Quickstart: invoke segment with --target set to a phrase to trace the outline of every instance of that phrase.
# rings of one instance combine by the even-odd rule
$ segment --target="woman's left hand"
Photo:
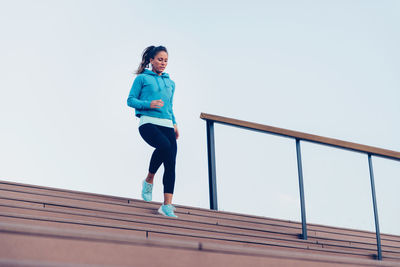
[[[174,128],[176,139],[180,138],[179,137],[179,131],[176,124],[175,123]]]

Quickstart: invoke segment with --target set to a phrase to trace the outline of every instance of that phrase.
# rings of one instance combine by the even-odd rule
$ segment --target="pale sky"
[[[74,1],[68,0],[10,1],[0,0],[0,179],[18,182],[140,199],[141,183],[146,175],[152,150],[141,138],[137,130],[138,121],[125,103],[143,50],[150,45],[165,45],[169,51],[169,65],[166,70],[176,84],[174,109],[181,136],[178,142],[177,172],[174,203],[205,208],[209,208],[205,122],[198,117],[203,112],[400,151],[400,49],[400,1],[393,1],[177,1]],[[295,144],[293,140],[216,124],[215,128],[219,206],[221,210],[299,221],[300,216]],[[302,151],[307,217],[307,222],[374,231],[374,225],[367,155],[302,142]],[[381,231],[400,235],[400,162],[373,157]],[[156,175],[154,201],[162,201],[162,167]]]

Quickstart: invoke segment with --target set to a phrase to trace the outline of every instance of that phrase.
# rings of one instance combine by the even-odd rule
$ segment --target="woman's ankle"
[[[148,183],[153,184],[154,178],[154,174],[149,173],[146,178],[145,181]]]
[[[164,193],[164,205],[167,205],[172,204],[172,200],[173,196],[171,193]]]

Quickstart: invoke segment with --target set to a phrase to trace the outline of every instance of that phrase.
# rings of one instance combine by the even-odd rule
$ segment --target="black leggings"
[[[155,148],[150,161],[149,172],[155,174],[161,165],[164,162],[164,173],[163,177],[164,193],[169,193],[173,194],[175,182],[175,171],[177,148],[177,144],[174,129],[149,123],[145,123],[139,127],[139,132],[143,139],[151,146]]]

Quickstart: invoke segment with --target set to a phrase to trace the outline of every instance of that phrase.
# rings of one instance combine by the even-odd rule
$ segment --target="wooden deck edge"
[[[224,245],[219,245],[208,242],[197,242],[170,240],[166,239],[148,240],[144,238],[122,235],[102,233],[88,231],[36,226],[29,226],[21,224],[0,223],[0,233],[36,236],[43,236],[57,238],[77,239],[96,242],[103,242],[122,243],[139,246],[160,247],[164,247],[178,249],[185,249],[217,253],[253,256],[269,257],[285,259],[301,260],[305,261],[324,262],[343,264],[351,264],[361,266],[400,266],[398,262],[348,258],[339,256],[330,256],[307,253],[291,252],[280,251],[271,249],[246,248],[239,248],[234,246]]]

